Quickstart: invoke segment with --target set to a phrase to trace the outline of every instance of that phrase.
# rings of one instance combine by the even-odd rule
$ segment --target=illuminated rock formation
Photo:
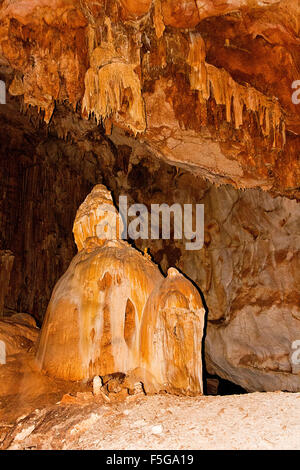
[[[85,78],[85,92],[82,105],[83,113],[89,115],[93,113],[98,122],[102,122],[106,125],[108,119],[108,124],[112,121],[116,124],[126,129],[130,129],[134,134],[145,131],[146,126],[144,105],[141,93],[141,84],[138,75],[135,71],[136,64],[125,63],[127,58],[117,54],[114,46],[110,21],[107,17],[105,22],[107,29],[107,42],[102,42],[100,46],[93,48],[95,41],[95,34],[92,27],[89,31],[90,61],[91,67],[87,70]]]
[[[14,258],[13,254],[9,251],[0,251],[0,317],[3,316],[3,312],[5,299],[9,285],[10,280],[10,276],[14,260]]]
[[[121,239],[122,222],[114,205],[111,195],[105,186],[101,185],[97,185],[93,189],[91,193],[87,196],[85,200],[80,206],[77,212],[73,228],[74,237],[76,245],[79,251],[93,244],[100,246],[104,244],[105,240]],[[101,229],[101,235],[99,232]]]
[[[200,35],[190,34],[191,41],[188,62],[191,67],[190,80],[190,85],[193,90],[197,90],[200,102],[206,102],[212,95],[217,105],[225,105],[227,122],[231,122],[233,109],[234,125],[237,130],[243,125],[243,113],[245,109],[257,113],[262,131],[265,136],[269,136],[272,131],[273,137],[273,146],[284,146],[286,137],[284,116],[277,100],[268,98],[264,95],[253,88],[243,86],[234,81],[230,75],[226,70],[215,67],[205,62],[206,53],[205,48],[205,43]]]
[[[202,393],[201,343],[204,318],[204,311],[199,293],[188,280],[171,270],[168,279],[164,279],[158,268],[149,258],[130,246],[127,242],[115,239],[96,242],[97,225],[108,215],[107,224],[112,229],[111,212],[101,212],[101,202],[108,201],[112,205],[110,193],[101,185],[97,185],[79,208],[74,225],[75,239],[80,250],[71,263],[67,271],[58,282],[51,297],[42,329],[37,356],[38,362],[42,370],[51,375],[68,380],[90,379],[97,375],[102,376],[115,373],[127,373],[142,368],[145,381],[152,377],[155,391],[164,390],[190,394]],[[158,348],[153,349],[152,341],[155,336]],[[158,362],[162,368],[162,373],[158,374]],[[178,328],[178,337],[174,332],[174,328]]]
[[[54,289],[42,329],[39,349],[37,358],[43,370],[54,376],[71,380],[89,379],[96,375],[100,376],[117,372],[125,372],[138,366],[138,332],[144,306],[148,297],[161,275],[157,267],[123,241],[107,241],[102,248],[96,248],[89,253],[84,249],[74,258],[69,268]]]
[[[300,170],[299,159],[300,137],[300,106],[292,101],[293,85],[299,78],[299,2],[294,0],[116,0],[112,1],[80,0],[55,0],[50,4],[44,0],[2,0],[0,7],[0,79],[5,81],[7,106],[0,106],[0,249],[10,249],[15,257],[9,280],[10,261],[5,268],[0,258],[0,315],[8,309],[30,312],[42,323],[55,281],[65,272],[76,252],[71,231],[77,208],[92,186],[103,180],[117,196],[124,191],[134,202],[151,203],[200,202],[205,204],[205,243],[203,249],[194,253],[184,250],[179,240],[147,242],[151,255],[166,273],[169,267],[176,266],[199,286],[204,294],[209,310],[205,352],[207,370],[251,390],[300,390],[300,377],[290,359],[292,342],[299,338],[299,226]],[[71,272],[88,266],[98,250],[102,260],[104,241],[96,235],[105,220],[107,239],[115,230],[119,237],[118,219],[111,199],[97,188],[86,207],[80,206],[74,226],[74,234],[79,253],[68,274],[67,287],[73,282]],[[130,253],[129,246],[116,240],[109,248],[110,253]],[[61,308],[65,335],[69,317],[77,319],[76,314],[67,313],[54,295]],[[100,202],[108,205],[102,220],[96,210]],[[80,297],[87,301],[88,292],[79,286]],[[146,246],[142,239],[135,243],[142,252]],[[107,272],[101,263],[100,280]],[[163,384],[164,378],[157,378],[159,389]],[[89,204],[96,201],[89,216]],[[61,346],[63,359],[68,353]],[[153,292],[151,285],[144,297]],[[159,316],[155,324],[165,321]],[[74,281],[73,291],[79,292]]]

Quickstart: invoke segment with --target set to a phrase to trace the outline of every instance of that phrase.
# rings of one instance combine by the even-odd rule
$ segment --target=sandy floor
[[[300,449],[300,393],[256,393],[241,395],[217,396],[206,396],[194,398],[187,398],[162,395],[136,398],[113,404],[98,402],[88,394],[81,404],[58,404],[32,412],[27,416],[20,417],[17,424],[6,426],[0,424],[0,448],[7,449],[172,449]]]

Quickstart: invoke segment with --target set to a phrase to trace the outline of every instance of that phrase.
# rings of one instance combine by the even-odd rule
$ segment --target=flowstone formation
[[[7,250],[0,250],[0,317],[2,317],[4,308],[5,297],[9,286],[10,276],[14,260],[13,253]]]
[[[203,393],[202,376],[201,346],[205,312],[199,292],[189,281],[174,268],[169,269],[167,279],[162,275],[157,265],[153,263],[148,254],[144,255],[119,238],[123,225],[118,226],[119,215],[113,205],[110,192],[102,185],[96,185],[78,210],[73,229],[75,239],[79,252],[72,261],[68,269],[56,285],[51,298],[43,325],[37,353],[37,360],[42,370],[48,374],[62,379],[75,381],[92,379],[96,376],[102,377],[114,374],[125,374],[142,383],[146,392],[166,391],[181,394],[194,395]],[[99,226],[106,235],[105,239],[99,236]]]

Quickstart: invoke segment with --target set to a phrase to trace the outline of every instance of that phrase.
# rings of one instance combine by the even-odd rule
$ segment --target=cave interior
[[[156,347],[167,367],[181,369],[159,393],[222,395],[281,391],[300,392],[300,359],[295,361],[294,344],[300,343],[300,107],[294,98],[300,74],[299,8],[293,0],[234,2],[205,1],[199,10],[196,2],[185,0],[115,0],[111,2],[55,0],[50,8],[43,0],[0,1],[0,79],[6,86],[5,103],[0,104],[0,339],[7,349],[0,354],[0,400],[5,417],[12,422],[21,414],[20,395],[27,411],[56,404],[58,399],[95,390],[94,376],[102,376],[101,396],[124,398],[123,387],[135,394],[126,381],[127,368],[119,368],[108,331],[118,327],[102,307],[103,356],[88,364],[86,380],[67,380],[78,375],[70,370],[62,372],[45,345],[42,354],[51,357],[45,371],[37,369],[36,352],[59,329],[70,350],[79,347],[70,330],[77,328],[70,306],[56,307],[55,294],[64,281],[78,255],[82,264],[104,249],[86,244],[80,249],[73,225],[83,202],[98,184],[107,188],[117,209],[120,196],[127,196],[128,205],[143,204],[150,212],[151,204],[204,205],[203,247],[187,251],[184,239],[176,238],[174,225],[169,238],[128,238],[125,259],[132,290],[146,289],[143,270],[159,269],[158,283],[172,284],[177,297],[169,295],[168,309],[186,309],[186,299],[194,299],[196,306],[191,321],[176,319],[183,337],[171,340],[171,321],[161,315],[156,321],[154,312],[167,288],[150,295],[151,315],[143,336],[149,335],[156,322],[164,329],[162,345]],[[192,362],[202,362],[202,385],[195,382],[196,365],[183,365],[178,348],[190,353],[188,342],[195,333],[199,334],[198,360],[194,349]],[[81,272],[77,291],[86,316],[96,313],[82,300],[94,282],[92,262]],[[129,326],[124,331],[126,345],[134,351],[136,313],[133,293],[126,305]],[[104,276],[96,291],[109,292],[111,279]],[[63,338],[57,342],[57,361],[64,363]],[[87,232],[94,219],[88,212],[85,221]],[[138,347],[151,349],[144,337]],[[139,268],[139,255],[149,268]],[[107,270],[117,269],[110,257]],[[57,308],[58,324],[51,322]],[[78,361],[77,355],[69,352],[72,362]],[[178,281],[170,279],[175,267]],[[114,302],[108,293],[105,302]],[[133,247],[140,255],[130,254]]]

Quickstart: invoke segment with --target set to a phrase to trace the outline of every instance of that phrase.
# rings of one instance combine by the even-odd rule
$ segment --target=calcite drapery
[[[3,313],[5,298],[9,286],[11,270],[13,265],[14,259],[13,253],[7,250],[1,250],[0,253],[0,317],[3,316]]]
[[[167,390],[176,393],[185,390],[192,394],[202,391],[202,373],[201,342],[204,323],[202,303],[200,295],[196,287],[174,268],[168,269],[168,275],[152,293],[146,305],[141,328],[141,359],[142,368],[150,373],[152,381],[159,391],[167,383]]]
[[[58,136],[71,138],[70,127],[61,129],[58,120],[62,103],[69,104],[77,116],[95,117],[100,129],[93,130],[97,136],[103,124],[112,141],[121,128],[123,133],[138,134],[152,152],[174,165],[189,168],[213,182],[229,183],[239,188],[256,187],[271,189],[283,195],[299,197],[299,170],[297,149],[300,131],[299,107],[292,102],[292,84],[299,79],[299,55],[297,51],[299,32],[299,9],[295,0],[271,0],[267,2],[238,0],[196,2],[192,0],[117,0],[110,2],[55,0],[49,6],[45,0],[21,1],[3,0],[0,9],[0,60],[7,88],[11,95],[23,97],[15,100],[24,112],[31,114],[29,107],[35,106]],[[88,125],[92,128],[95,121],[92,117],[87,123],[79,122],[83,130]],[[81,140],[80,133],[76,132],[72,139]],[[205,50],[199,45],[203,38]],[[203,53],[199,64],[199,52]]]
[[[74,226],[75,239],[80,250],[71,263],[67,271],[58,282],[53,292],[47,311],[40,338],[37,359],[42,370],[56,377],[71,380],[89,379],[97,375],[102,376],[119,372],[128,374],[132,372],[146,383],[146,389],[161,390],[186,394],[202,393],[201,341],[205,314],[200,295],[191,283],[174,269],[169,271],[168,279],[164,278],[159,269],[151,260],[122,240],[96,240],[97,225],[102,216],[97,217],[97,208],[105,201],[111,201],[110,193],[101,185],[97,185],[79,209]],[[113,222],[108,218],[108,226]]]

